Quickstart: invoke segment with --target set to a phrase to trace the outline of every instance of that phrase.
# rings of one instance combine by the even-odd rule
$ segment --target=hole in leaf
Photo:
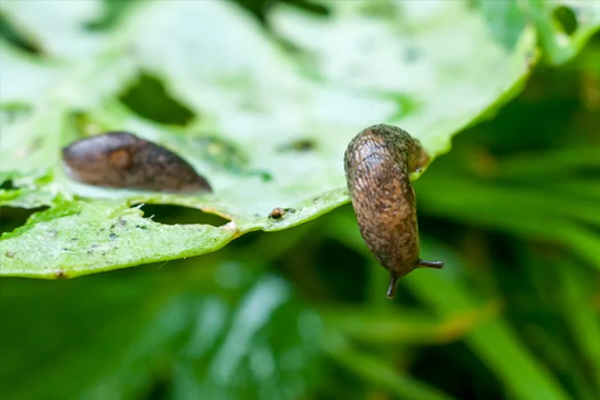
[[[205,136],[192,137],[187,140],[187,144],[199,158],[208,161],[222,169],[238,174],[244,170],[249,161],[248,155],[234,142],[215,135],[203,135]]]
[[[41,49],[35,43],[27,38],[26,35],[21,34],[16,28],[9,20],[9,19],[0,12],[0,36],[12,44],[21,49],[29,53],[36,54],[41,54]]]
[[[168,225],[185,224],[199,224],[210,225],[216,227],[224,226],[229,220],[213,214],[206,213],[198,209],[194,208],[177,205],[149,204],[140,205],[136,204],[131,207],[140,208],[144,213],[143,217],[148,218],[155,222]]]
[[[195,156],[212,164],[216,167],[234,174],[244,176],[258,176],[265,182],[272,181],[272,175],[268,171],[251,169],[248,167],[249,161],[249,155],[232,140],[212,134],[206,134],[199,136],[175,136],[171,139],[178,141],[178,146],[184,146],[190,154],[194,154]]]
[[[14,231],[17,228],[24,225],[31,216],[36,213],[47,210],[50,207],[44,206],[45,207],[31,208],[31,209],[2,206],[0,209],[0,235],[3,235],[5,233]]]
[[[137,81],[132,84],[125,92],[120,95],[120,99],[126,106],[139,115],[145,118],[162,124],[177,125],[184,126],[191,122],[195,116],[192,111],[173,97],[167,90],[164,84],[159,78],[148,73],[142,72],[138,77]]]
[[[14,190],[18,189],[18,187],[14,185],[13,181],[11,180],[5,180],[0,186],[0,190]]]
[[[572,35],[575,31],[577,29],[578,25],[577,19],[573,10],[564,6],[560,6],[554,10],[554,17],[560,24],[567,35]]]

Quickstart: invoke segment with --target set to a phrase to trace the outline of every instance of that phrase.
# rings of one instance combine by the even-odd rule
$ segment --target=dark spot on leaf
[[[0,186],[0,190],[15,190],[19,188],[15,186],[14,185],[12,180],[5,180]]]
[[[408,47],[404,52],[404,61],[407,63],[411,63],[415,62],[419,59],[420,55],[420,54],[419,50],[415,47]]]
[[[92,250],[88,250],[87,253],[88,255],[92,255],[93,253],[93,251]]]
[[[110,227],[111,230],[115,228],[116,226],[116,224],[112,224]]]
[[[22,208],[10,207],[4,206],[0,206],[0,234],[4,235],[5,233],[13,231],[19,227],[24,225],[31,216],[39,212],[46,211],[49,207],[41,207],[28,209]]]
[[[15,255],[15,253],[11,251],[6,251],[5,256],[8,258],[13,258]]]
[[[124,1],[109,1],[105,2],[102,8],[103,12],[92,21],[85,23],[84,28],[90,31],[99,31],[106,30],[113,27],[117,23],[120,21],[120,17],[126,13],[137,0],[126,0]]]
[[[0,105],[0,128],[19,122],[25,119],[30,116],[32,111],[32,107],[28,105],[20,104],[9,103]]]
[[[324,5],[314,1],[315,0],[279,0],[282,2],[286,3],[290,6],[298,8],[315,16],[327,16],[331,14],[330,9]],[[247,1],[236,1],[239,5],[247,9],[257,17],[264,23],[266,22],[266,18],[272,6],[274,6],[279,2],[275,1],[255,0]]]
[[[118,221],[119,225],[123,227],[127,225],[127,224],[126,220],[122,219],[123,218],[118,218]]]
[[[572,35],[576,31],[578,26],[578,22],[575,14],[571,8],[564,6],[560,6],[555,9],[553,15],[554,17],[562,27],[564,32],[568,35]]]
[[[109,238],[109,239],[113,240],[117,238],[118,236],[114,233],[110,233]]]
[[[414,98],[407,95],[396,93],[398,94],[394,94],[384,95],[388,98],[393,101],[398,105],[398,109],[392,118],[400,118],[408,114],[413,113],[417,111],[422,107]]]
[[[359,8],[359,13],[367,17],[373,17],[379,19],[386,19],[393,18],[396,14],[395,5],[391,2],[387,2],[372,1],[360,3]]]
[[[144,213],[143,218],[148,218],[155,222],[169,225],[182,224],[201,224],[219,227],[225,225],[229,220],[213,214],[207,213],[195,208],[176,205],[148,204],[142,205],[134,205],[131,207],[139,208]],[[139,224],[135,227],[142,229],[147,229]]]
[[[61,269],[60,269],[56,271],[54,275],[56,279],[63,279],[67,277],[65,271]]]
[[[257,171],[255,172],[258,176],[259,174],[261,178],[264,182],[269,182],[273,179],[271,174],[269,172],[263,171]]]
[[[34,42],[28,39],[30,36],[19,30],[15,25],[11,23],[9,19],[5,17],[1,12],[0,15],[0,37],[4,39],[22,50],[33,54],[37,54],[41,53],[39,46]]]
[[[94,118],[91,114],[80,111],[74,111],[69,114],[69,121],[71,129],[75,132],[77,132],[80,138],[84,138],[99,134],[109,128],[101,126]]]
[[[125,92],[120,95],[120,100],[130,109],[142,117],[163,124],[184,126],[191,122],[195,117],[192,111],[168,92],[163,82],[156,76],[146,72],[142,72],[137,79]]]
[[[140,225],[136,225],[136,228],[143,230],[147,230],[147,226]]]
[[[284,151],[297,151],[302,152],[309,151],[315,149],[317,143],[313,139],[305,138],[303,139],[299,139],[287,144],[280,146],[278,150],[283,152]]]
[[[177,146],[186,149],[186,151],[222,170],[238,175],[245,176],[260,176],[265,181],[269,181],[272,179],[270,173],[266,171],[248,169],[249,158],[246,152],[242,149],[233,141],[216,135],[207,134],[200,136],[179,136],[172,138],[177,142]]]
[[[205,135],[201,136],[182,137],[186,144],[200,158],[207,161],[220,168],[235,173],[243,173],[245,168],[249,161],[249,157],[234,141],[215,135]]]

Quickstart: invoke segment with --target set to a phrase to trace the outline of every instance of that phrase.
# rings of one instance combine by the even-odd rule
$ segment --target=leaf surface
[[[384,122],[401,126],[420,140],[433,157],[449,150],[452,135],[493,112],[519,91],[537,58],[536,31],[524,18],[497,21],[510,29],[510,38],[497,34],[484,11],[466,1],[440,2],[325,2],[331,13],[325,18],[278,6],[269,14],[271,32],[232,3],[177,1],[164,2],[138,1],[105,30],[89,27],[103,16],[105,2],[87,1],[72,9],[48,1],[41,9],[36,1],[3,2],[0,10],[19,34],[39,48],[39,54],[27,54],[3,40],[0,63],[3,85],[0,101],[0,178],[0,204],[15,207],[51,207],[15,231],[5,233],[0,240],[0,259],[2,275],[50,278],[79,275],[214,252],[239,236],[254,230],[276,231],[302,224],[348,202],[343,170],[343,152],[350,139],[367,125]],[[68,180],[63,170],[59,149],[74,140],[109,130],[126,130],[171,149],[189,161],[214,189],[213,194],[193,195],[142,192],[93,187]],[[134,206],[144,203],[167,204],[190,207],[227,218],[231,223],[218,227],[199,224],[165,225],[143,217]],[[191,119],[167,124],[135,110],[170,107],[174,104],[190,113]],[[288,210],[282,219],[272,219],[267,215],[277,206]],[[148,79],[156,83],[160,93],[146,92]]]

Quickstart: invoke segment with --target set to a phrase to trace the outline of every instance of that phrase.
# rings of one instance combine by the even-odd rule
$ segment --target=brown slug
[[[348,189],[363,239],[379,263],[390,272],[391,278],[386,297],[394,298],[398,279],[419,267],[441,268],[444,264],[440,261],[426,261],[419,258],[419,243],[415,194],[410,182],[410,174],[424,167],[430,158],[419,142],[402,129],[388,125],[381,124],[368,127],[359,133],[349,144],[345,153],[345,170]]]
[[[66,171],[69,177],[86,184],[109,187],[157,191],[178,191],[182,192],[199,191],[212,191],[206,180],[196,172],[192,166],[176,154],[154,143],[139,138],[131,133],[123,132],[109,132],[76,141],[63,149],[62,153]]]

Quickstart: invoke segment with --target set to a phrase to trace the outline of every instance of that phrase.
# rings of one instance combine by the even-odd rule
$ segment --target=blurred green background
[[[539,64],[520,95],[489,120],[471,127],[454,138],[452,151],[438,158],[414,185],[417,195],[423,258],[443,259],[445,269],[416,271],[401,281],[396,300],[385,299],[388,273],[376,264],[361,240],[351,206],[346,205],[314,221],[278,233],[251,233],[210,255],[64,281],[52,282],[5,278],[0,281],[0,392],[5,400],[56,399],[365,399],[374,400],[397,399],[574,399],[591,400],[600,398],[600,35],[596,34],[575,59],[559,67]],[[145,206],[159,223],[206,223],[206,215],[182,206]],[[31,212],[2,207],[2,233],[21,225]],[[265,0],[239,0],[242,5],[264,20]],[[306,1],[285,1],[316,12],[325,12],[324,8]],[[98,25],[111,23],[124,1]],[[135,93],[125,100],[135,109]]]

